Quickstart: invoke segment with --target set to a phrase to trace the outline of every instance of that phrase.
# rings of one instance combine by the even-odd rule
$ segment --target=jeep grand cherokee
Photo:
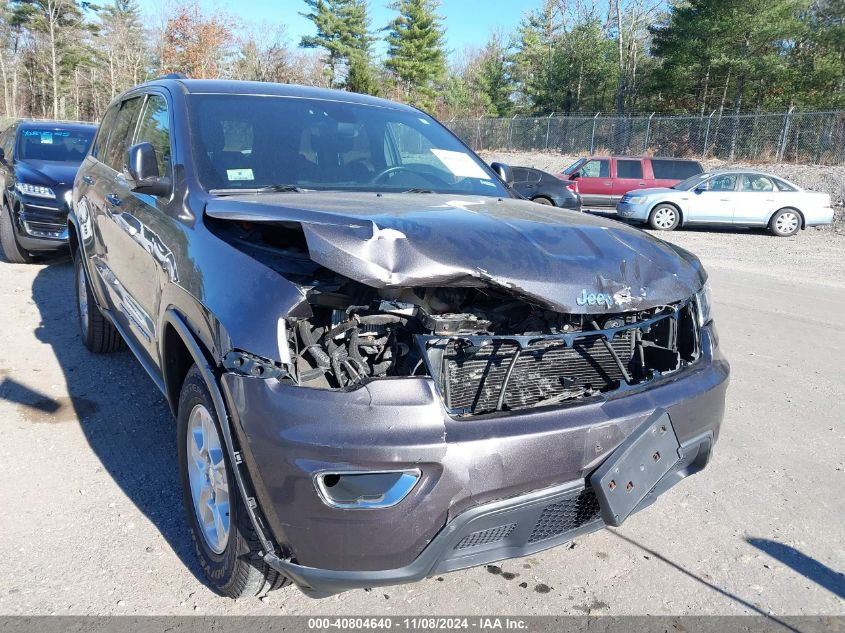
[[[311,596],[395,583],[544,550],[606,525],[618,525],[668,488],[706,465],[721,424],[728,372],[711,318],[705,271],[694,255],[626,225],[518,199],[499,176],[434,119],[415,108],[367,96],[297,86],[164,78],[130,90],[112,102],[76,180],[69,229],[75,260],[80,332],[89,350],[108,353],[127,344],[168,399],[177,421],[178,457],[191,534],[210,586],[228,596],[254,595],[291,580]]]

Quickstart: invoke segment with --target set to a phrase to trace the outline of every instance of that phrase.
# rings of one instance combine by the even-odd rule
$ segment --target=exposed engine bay
[[[268,226],[226,223],[226,239],[302,287],[313,314],[306,318],[287,318],[286,334],[292,366],[284,378],[306,388],[354,389],[371,379],[414,376],[432,376],[450,413],[457,416],[512,410],[563,403],[640,384],[684,368],[696,360],[700,351],[699,328],[695,303],[691,300],[644,310],[596,315],[559,313],[498,287],[441,287],[375,288],[347,278],[310,261],[304,245],[289,239],[296,232],[270,230]],[[240,371],[252,366],[249,358],[238,359]]]

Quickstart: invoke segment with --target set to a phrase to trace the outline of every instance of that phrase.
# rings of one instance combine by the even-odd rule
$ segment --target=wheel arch
[[[165,311],[162,321],[160,351],[162,375],[166,390],[166,396],[174,416],[177,410],[183,381],[193,363],[197,365],[207,383],[217,384],[213,369],[214,365],[209,352],[202,343],[191,331],[184,316],[172,306]]]

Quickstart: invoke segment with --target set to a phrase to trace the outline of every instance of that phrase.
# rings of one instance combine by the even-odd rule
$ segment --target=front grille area
[[[435,372],[446,407],[454,415],[474,415],[503,410],[510,411],[553,404],[615,390],[623,385],[647,381],[682,368],[695,360],[699,353],[699,333],[692,303],[687,303],[675,308],[668,308],[651,318],[619,317],[614,328],[538,336],[512,335],[429,337],[426,343],[428,351],[438,346],[439,358],[428,360],[440,368]]]
[[[605,391],[616,386],[623,377],[612,356],[598,336],[586,336],[576,340],[570,348],[561,340],[539,340],[529,343],[521,352],[510,373],[501,408],[512,410],[532,406],[545,400],[571,393],[574,397],[585,391]],[[457,341],[451,341],[446,349],[447,395],[447,406],[453,409],[469,409],[476,413],[496,410],[506,376],[519,346],[516,342],[498,339],[485,342],[468,357]],[[633,353],[631,332],[625,332],[615,337],[610,345],[625,364],[629,362]]]
[[[595,494],[591,488],[587,488],[576,496],[547,506],[543,511],[528,539],[528,543],[534,543],[564,534],[587,524],[599,518],[600,514],[600,507]]]

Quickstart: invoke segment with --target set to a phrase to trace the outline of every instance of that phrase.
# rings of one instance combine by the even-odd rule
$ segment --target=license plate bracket
[[[620,445],[590,477],[590,483],[600,504],[602,517],[607,525],[618,526],[638,507],[657,484],[679,462],[679,444],[668,413],[658,409]]]

